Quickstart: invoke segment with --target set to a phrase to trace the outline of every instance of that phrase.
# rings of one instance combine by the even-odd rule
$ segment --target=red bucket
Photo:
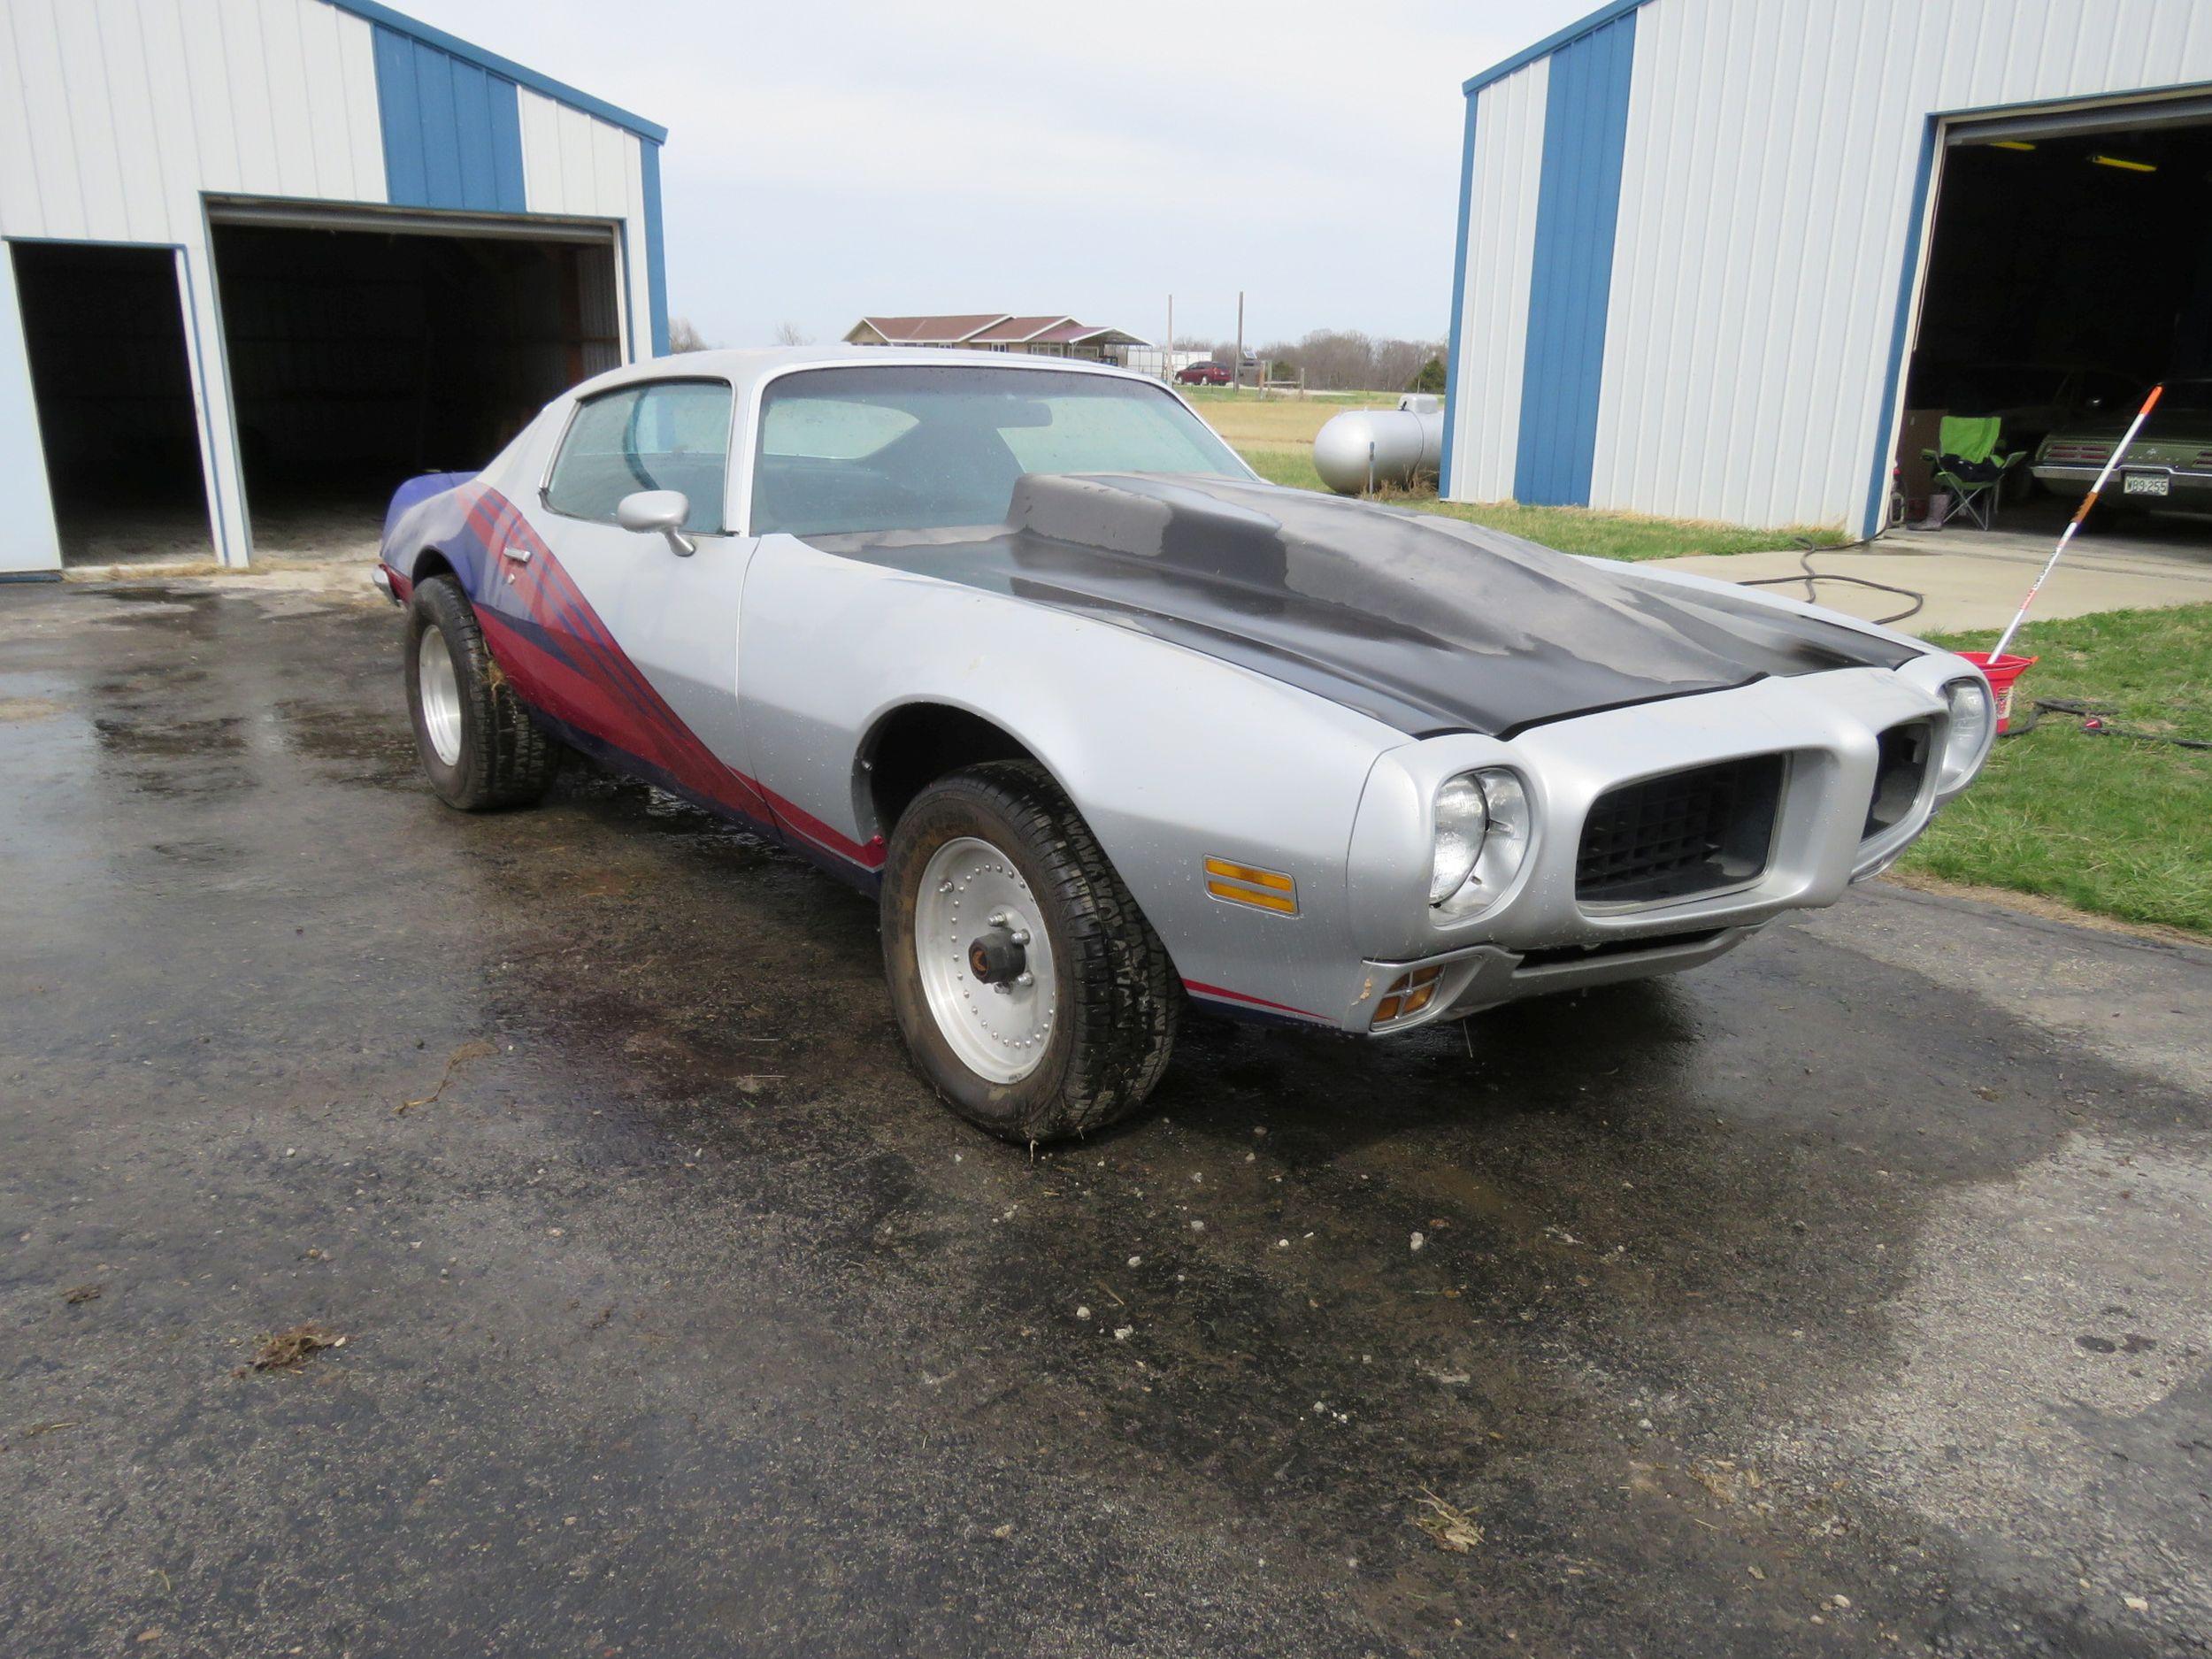
[[[2009,726],[2016,683],[2025,671],[2040,658],[2035,657],[2003,656],[1992,660],[1985,652],[1965,651],[1958,654],[1965,659],[1983,668],[1991,686],[1996,705],[1998,734],[2005,733]]]

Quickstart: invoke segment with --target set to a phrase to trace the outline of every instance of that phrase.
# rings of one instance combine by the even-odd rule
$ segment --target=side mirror
[[[680,557],[688,557],[696,551],[695,542],[682,530],[690,512],[689,500],[682,492],[672,490],[649,490],[632,494],[622,498],[617,507],[617,522],[626,530],[644,534],[659,534],[665,537],[672,552]]]

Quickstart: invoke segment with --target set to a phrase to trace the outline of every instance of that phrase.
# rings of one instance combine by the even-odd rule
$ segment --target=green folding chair
[[[1963,515],[1986,531],[1993,527],[2003,481],[2012,467],[2025,459],[2025,450],[2001,456],[2001,419],[1997,417],[1946,417],[1940,421],[1938,449],[1923,450],[1923,457],[1930,464],[1934,485],[1948,491],[1953,500],[1941,522]]]

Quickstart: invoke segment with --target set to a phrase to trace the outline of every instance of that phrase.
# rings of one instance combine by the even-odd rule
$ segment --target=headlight
[[[1976,772],[1991,741],[1993,710],[1990,690],[1979,678],[1950,680],[1943,688],[1949,716],[1949,726],[1939,771],[1938,795],[1948,795],[1963,787]]]
[[[1518,777],[1508,769],[1490,768],[1449,779],[1439,791],[1434,808],[1435,828],[1430,893],[1431,905],[1448,916],[1462,916],[1483,910],[1502,896],[1517,875],[1528,850],[1531,824],[1527,797]]]

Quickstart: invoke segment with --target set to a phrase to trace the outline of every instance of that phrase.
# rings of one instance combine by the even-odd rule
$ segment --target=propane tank
[[[1441,409],[1402,408],[1396,411],[1350,411],[1335,416],[1323,426],[1314,441],[1313,463],[1323,481],[1338,494],[1363,494],[1371,486],[1408,487],[1420,475],[1433,475],[1440,470],[1443,426]]]

